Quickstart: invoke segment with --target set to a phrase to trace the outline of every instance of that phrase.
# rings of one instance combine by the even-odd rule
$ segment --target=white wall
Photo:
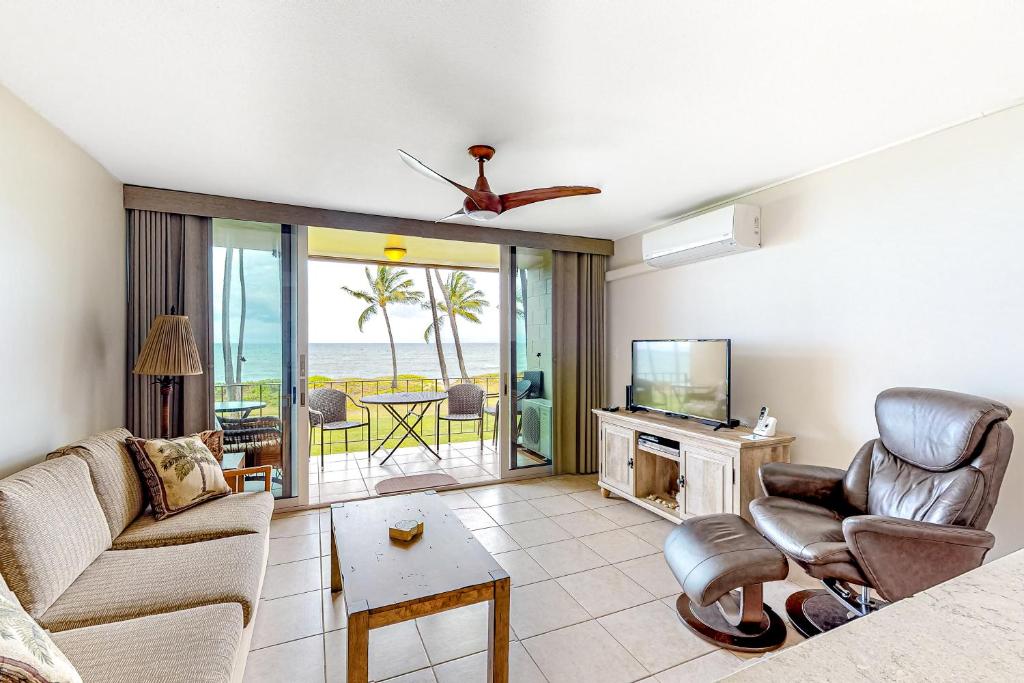
[[[630,339],[728,337],[733,339],[733,415],[752,421],[764,402],[779,419],[781,431],[796,435],[793,461],[845,467],[859,445],[878,434],[872,413],[874,396],[888,386],[929,386],[977,394],[1006,402],[1015,412],[1010,422],[1019,440],[990,529],[998,536],[993,558],[1024,545],[1024,366],[1024,107],[1019,107],[758,193],[742,200],[762,206],[763,246],[762,250],[609,282],[609,401],[620,405],[630,376]],[[640,237],[618,240],[612,268],[640,262]]]
[[[124,412],[125,274],[124,219],[121,184],[86,153],[0,85],[0,305],[1,336],[0,349],[0,477],[43,458],[50,449],[99,430],[121,425]]]

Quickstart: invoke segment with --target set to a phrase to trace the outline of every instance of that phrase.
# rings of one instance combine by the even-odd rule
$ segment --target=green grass
[[[443,381],[412,375],[399,375],[397,390],[392,387],[392,378],[352,378],[334,379],[316,375],[309,379],[309,390],[326,386],[344,391],[357,401],[365,396],[394,392],[443,391]],[[252,412],[250,416],[280,416],[280,381],[262,380],[243,383],[230,389],[221,385],[215,386],[215,401],[234,400],[258,401],[267,404],[264,408]],[[348,430],[349,440],[346,448],[343,432],[328,433],[324,453],[365,452],[367,448],[364,428]],[[371,451],[390,432],[396,421],[382,406],[368,405],[370,412],[371,436]],[[432,404],[415,430],[428,443],[435,444],[436,412],[440,407],[442,416],[446,411],[446,403]],[[452,423],[451,443],[474,442],[479,440],[475,422]],[[497,394],[500,386],[497,373],[472,377],[470,381],[483,387],[488,394]],[[391,437],[384,448],[417,445],[417,440],[407,436],[399,445],[397,437]],[[492,418],[485,416],[484,440],[489,443],[495,426]],[[320,429],[314,429],[311,448],[315,457],[320,451]],[[360,420],[365,413],[349,403],[349,420]],[[442,443],[449,443],[446,424],[442,421],[440,425]],[[487,405],[494,405],[498,400],[496,396],[487,397]],[[459,381],[453,377],[452,383]]]

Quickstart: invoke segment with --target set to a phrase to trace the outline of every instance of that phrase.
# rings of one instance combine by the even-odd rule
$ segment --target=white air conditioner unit
[[[688,219],[682,220],[642,235],[642,247],[644,263],[656,268],[665,268],[759,248],[760,244],[760,208],[752,205],[736,204],[706,212]]]
[[[549,459],[551,458],[551,429],[552,402],[548,399],[535,398],[531,399],[523,399],[521,403],[522,407],[520,433],[521,443],[525,448]]]

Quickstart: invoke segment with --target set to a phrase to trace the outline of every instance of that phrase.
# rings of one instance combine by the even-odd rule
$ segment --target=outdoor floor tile
[[[465,477],[470,477],[481,476],[488,473],[485,469],[475,465],[450,468],[445,468],[444,471],[448,474],[458,479]]]

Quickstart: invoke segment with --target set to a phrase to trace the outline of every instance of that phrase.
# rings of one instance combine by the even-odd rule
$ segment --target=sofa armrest
[[[841,469],[814,465],[783,463],[774,462],[762,465],[759,470],[762,487],[767,495],[797,499],[802,501],[835,509],[843,500],[843,482],[846,472]]]
[[[272,466],[268,465],[237,468],[224,470],[223,472],[227,485],[236,493],[243,492],[245,487],[245,480],[247,476],[259,475],[263,475],[265,484],[265,491],[270,492],[272,489]]]
[[[871,584],[886,600],[895,601],[929,588],[980,566],[986,554],[994,544],[994,536],[985,530],[873,515],[847,517],[843,522],[843,533],[852,553]]]

